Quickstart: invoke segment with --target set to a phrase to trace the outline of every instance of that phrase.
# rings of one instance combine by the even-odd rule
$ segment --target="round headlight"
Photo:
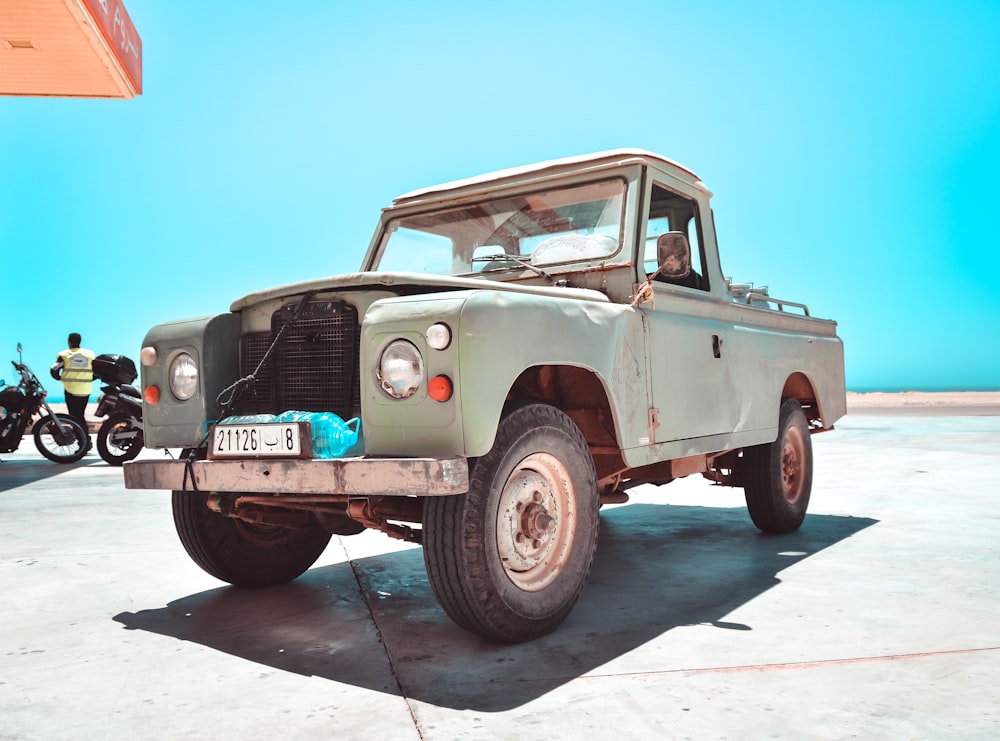
[[[172,394],[179,400],[186,400],[191,398],[197,390],[198,368],[193,358],[188,353],[179,353],[171,362],[169,370],[169,384]]]
[[[424,378],[423,359],[418,349],[410,342],[403,340],[395,340],[386,347],[381,356],[377,373],[377,379],[384,392],[393,398],[404,399],[412,396],[423,382]]]
[[[451,333],[450,328],[445,324],[439,323],[430,326],[425,333],[425,339],[429,347],[436,350],[441,350],[445,349],[450,345],[451,339]]]

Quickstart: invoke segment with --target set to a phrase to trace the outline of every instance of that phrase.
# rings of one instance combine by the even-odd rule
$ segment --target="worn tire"
[[[144,444],[144,434],[141,424],[137,426],[132,414],[125,412],[118,412],[109,416],[102,424],[97,434],[96,444],[100,457],[111,466],[121,466],[125,462],[132,460],[141,452]]]
[[[423,543],[425,562],[430,583],[442,607],[459,626],[490,639],[509,642],[527,641],[553,631],[566,617],[577,601],[589,574],[595,552],[599,524],[596,473],[586,441],[577,426],[562,412],[545,404],[528,404],[510,411],[500,422],[492,450],[474,462],[467,494],[424,499]]]
[[[312,566],[326,548],[331,536],[320,528],[287,528],[281,526],[249,523],[214,512],[207,507],[207,492],[173,491],[172,504],[175,527],[182,544],[192,560],[210,575],[234,585],[244,587],[262,587],[285,583],[299,576]]]
[[[42,455],[53,462],[62,463],[70,463],[78,461],[85,455],[88,449],[89,437],[88,431],[82,427],[76,419],[62,414],[56,414],[61,431],[57,427],[56,419],[51,416],[45,416],[33,425],[33,436],[36,447]],[[62,443],[59,438],[62,436],[66,438]]]
[[[757,528],[768,533],[787,533],[797,530],[803,522],[810,499],[813,468],[812,448],[808,423],[799,403],[793,399],[785,399],[780,406],[778,436],[774,442],[745,449],[743,456],[743,470],[744,492],[750,516]]]

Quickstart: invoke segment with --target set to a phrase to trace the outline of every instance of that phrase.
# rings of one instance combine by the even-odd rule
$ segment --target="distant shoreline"
[[[1000,390],[937,390],[933,391],[915,390],[869,390],[859,391],[847,390],[848,405],[878,405],[892,401],[896,401],[906,405],[933,405],[943,403],[952,404],[1000,404]],[[65,404],[65,397],[49,394],[47,398],[50,404]],[[96,395],[92,395],[92,405],[96,406]]]
[[[1000,416],[1000,391],[964,391],[932,392],[914,391],[892,392],[855,392],[847,391],[847,415],[873,416]],[[92,431],[99,427],[101,419],[94,416],[97,404],[93,402],[87,406],[86,414]],[[57,413],[66,413],[65,402],[51,400],[50,404]]]
[[[1000,416],[1000,391],[952,391],[932,392],[905,391],[901,392],[847,392],[847,414],[869,415],[919,416]]]

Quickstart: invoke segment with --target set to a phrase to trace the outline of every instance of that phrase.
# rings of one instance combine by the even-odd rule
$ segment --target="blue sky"
[[[25,358],[41,375],[73,330],[96,352],[122,352],[136,359],[145,330],[160,322],[227,311],[230,301],[256,289],[358,269],[383,205],[413,188],[532,162],[619,147],[642,147],[692,167],[712,190],[723,270],[737,281],[768,285],[773,296],[808,303],[813,314],[838,320],[851,390],[1000,389],[1000,210],[994,205],[1000,162],[1000,2],[687,3],[512,0],[494,4],[446,2],[291,3],[125,0],[143,43],[144,94],[132,101],[0,98],[0,369],[9,381],[16,342],[25,343]]]

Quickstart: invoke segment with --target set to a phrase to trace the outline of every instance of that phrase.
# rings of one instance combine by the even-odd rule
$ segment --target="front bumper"
[[[124,464],[125,488],[133,489],[198,490],[208,492],[226,492],[366,496],[403,496],[407,495],[442,496],[464,493],[469,487],[468,464],[466,458],[376,458],[353,457],[340,459],[268,460],[133,461]]]

